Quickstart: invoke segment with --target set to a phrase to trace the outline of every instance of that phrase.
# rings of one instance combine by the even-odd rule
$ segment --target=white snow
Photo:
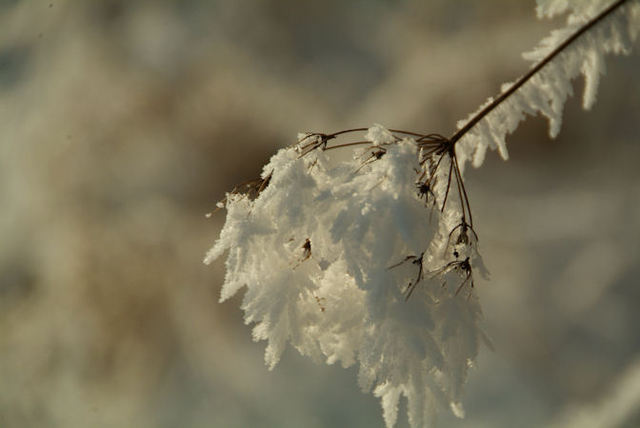
[[[367,157],[358,156],[346,162],[332,161],[329,151],[316,150],[301,158],[295,148],[281,149],[264,168],[263,179],[272,173],[269,184],[255,200],[236,194],[227,194],[227,218],[219,239],[204,260],[208,263],[227,252],[226,275],[220,301],[228,299],[246,285],[247,289],[242,305],[247,323],[254,323],[253,339],[268,341],[264,360],[270,368],[275,367],[288,342],[302,354],[332,364],[339,361],[344,366],[359,364],[359,382],[364,391],[372,390],[382,400],[387,425],[392,427],[397,415],[397,404],[401,394],[407,397],[415,427],[434,419],[436,409],[460,402],[468,368],[467,360],[475,360],[482,339],[480,306],[468,283],[459,296],[455,294],[465,277],[452,269],[437,273],[452,257],[447,250],[449,233],[461,216],[452,191],[444,214],[421,199],[416,187],[417,171],[421,170],[415,141],[407,139],[387,147],[384,156],[361,167]],[[424,277],[408,300],[405,293],[408,282],[417,278],[419,265],[410,260],[390,270],[407,256],[418,256],[423,253],[424,257]],[[375,143],[385,142],[378,137],[392,134],[377,124],[367,132]],[[433,191],[442,200],[447,180],[443,177]],[[308,258],[304,246],[308,238],[311,252]],[[451,408],[457,416],[462,414],[457,405]],[[444,161],[439,171],[449,170]]]

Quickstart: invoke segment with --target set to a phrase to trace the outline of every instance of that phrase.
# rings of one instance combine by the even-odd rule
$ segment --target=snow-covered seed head
[[[227,209],[227,219],[219,238],[204,260],[209,263],[227,252],[225,281],[220,298],[222,302],[247,287],[242,305],[247,323],[254,323],[253,339],[268,341],[264,361],[273,369],[288,342],[303,355],[349,366],[359,364],[358,384],[381,399],[386,427],[395,425],[401,395],[408,397],[408,420],[412,427],[431,426],[438,407],[463,418],[462,387],[478,353],[479,344],[487,338],[480,328],[481,310],[474,292],[473,272],[488,275],[479,253],[468,195],[461,177],[467,160],[477,167],[483,163],[488,148],[496,150],[507,160],[506,135],[513,133],[525,116],[540,113],[548,118],[551,137],[560,131],[563,106],[572,89],[571,80],[579,74],[585,75],[584,108],[589,108],[595,100],[600,75],[604,73],[603,58],[606,53],[628,53],[640,27],[640,7],[637,1],[598,1],[569,3],[565,0],[539,0],[538,14],[549,16],[571,9],[566,27],[543,40],[527,57],[537,63],[517,81],[503,85],[502,93],[489,99],[465,120],[458,122],[458,130],[450,137],[388,129],[380,125],[334,132],[300,134],[296,145],[279,151],[264,168],[261,178],[234,189],[221,204]],[[340,161],[330,158],[335,149],[364,148],[369,157]],[[338,144],[335,139],[363,131],[364,139]],[[465,287],[468,291],[467,299],[457,298]]]
[[[377,125],[367,130],[302,134],[297,145],[279,151],[264,168],[261,178],[240,186],[226,196],[227,220],[218,240],[207,256],[207,263],[227,252],[227,273],[220,300],[227,299],[246,286],[243,306],[246,322],[254,323],[253,338],[268,341],[264,360],[273,368],[288,342],[302,354],[347,366],[356,363],[360,366],[359,382],[365,391],[374,388],[385,404],[386,415],[403,394],[408,398],[413,420],[417,421],[434,411],[434,403],[442,402],[445,409],[459,402],[469,360],[474,360],[483,334],[479,325],[482,315],[476,298],[457,298],[465,283],[473,285],[470,258],[480,256],[468,250],[461,259],[441,250],[468,240],[468,226],[460,226],[451,219],[465,217],[468,208],[461,192],[462,178],[453,168],[453,152],[442,137],[415,137]],[[462,278],[457,290],[441,287],[452,271]],[[334,158],[335,149],[356,149],[352,158],[345,161]],[[338,137],[355,132],[365,132],[363,140],[340,142]],[[460,196],[445,205],[445,191]]]

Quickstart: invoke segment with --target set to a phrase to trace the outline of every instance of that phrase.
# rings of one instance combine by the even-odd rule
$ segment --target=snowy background
[[[276,370],[269,372],[263,362],[264,343],[253,343],[238,306],[241,296],[218,305],[224,263],[205,266],[200,262],[221,228],[225,213],[204,218],[228,189],[255,176],[274,151],[293,142],[298,131],[331,131],[378,122],[391,127],[450,135],[456,123],[507,82],[527,70],[521,56],[563,21],[537,22],[533,2],[363,1],[298,2],[289,0],[239,1],[77,1],[4,0],[0,2],[0,421],[2,427],[277,427],[384,427],[377,398],[359,392],[354,369],[316,365],[289,348]],[[550,141],[542,118],[528,120],[508,139],[511,160],[505,163],[493,152],[480,170],[467,170],[466,180],[483,257],[492,274],[491,281],[475,281],[496,351],[484,350],[467,386],[465,420],[443,417],[442,427],[640,426],[640,263],[640,124],[640,54],[627,57],[610,58],[593,111],[581,112],[579,97],[569,101],[559,139]],[[404,414],[398,426],[408,426]]]

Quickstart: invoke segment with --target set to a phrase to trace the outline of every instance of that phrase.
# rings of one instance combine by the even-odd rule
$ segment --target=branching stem
[[[462,137],[552,61],[577,39],[627,2],[629,0],[617,0],[583,25],[574,33],[554,49],[524,75],[467,121],[465,125],[448,138],[436,133],[426,134],[396,129],[388,129],[393,139],[377,145],[369,141],[353,141],[339,144],[329,145],[330,141],[345,134],[368,131],[365,127],[347,129],[329,134],[321,133],[308,133],[301,137],[295,146],[300,158],[316,150],[323,151],[355,146],[372,145],[368,149],[378,148],[355,172],[359,172],[364,167],[380,159],[387,152],[382,146],[400,142],[407,136],[413,137],[417,146],[422,173],[416,170],[419,175],[416,185],[419,191],[419,197],[424,196],[428,202],[429,194],[433,195],[433,205],[437,204],[433,189],[442,161],[447,156],[449,161],[448,172],[442,172],[440,176],[446,174],[447,183],[444,193],[440,212],[444,213],[452,187],[451,181],[455,179],[455,190],[459,196],[461,212],[461,222],[449,231],[445,251],[454,250],[447,256],[456,258],[435,272],[436,276],[455,270],[463,275],[464,279],[455,292],[456,296],[466,284],[474,286],[470,256],[475,251],[478,237],[474,229],[471,208],[454,146]],[[266,178],[251,181],[237,187],[231,193],[240,193],[255,198],[269,185],[271,173]],[[399,263],[389,267],[391,269],[400,265],[409,260],[419,268],[416,279],[409,284],[405,292],[407,300],[423,277],[423,252],[420,256],[410,255]],[[311,244],[308,238],[303,247],[305,251],[303,261],[311,256]],[[459,248],[462,243],[466,246],[467,257],[463,260]],[[453,242],[453,249],[449,246]]]

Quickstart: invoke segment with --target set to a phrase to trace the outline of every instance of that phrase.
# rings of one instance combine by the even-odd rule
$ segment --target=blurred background
[[[447,134],[479,104],[529,67],[519,56],[563,21],[536,21],[533,1],[402,1],[184,0],[1,0],[0,5],[0,427],[384,427],[378,401],[358,391],[355,369],[314,365],[290,348],[272,373],[263,364],[264,343],[253,343],[239,307],[241,295],[221,305],[217,301],[224,273],[222,260],[208,267],[200,262],[221,228],[225,212],[204,217],[233,185],[254,178],[273,152],[293,142],[298,131],[331,131],[380,123],[390,127]],[[493,279],[476,283],[495,351],[484,350],[467,386],[465,421],[443,415],[442,427],[640,426],[640,169],[640,124],[640,54],[611,58],[593,111],[581,112],[579,95],[568,102],[560,138],[549,141],[545,120],[532,117],[509,139],[511,160],[503,163],[493,152],[481,169],[467,171],[466,181],[484,259]],[[398,426],[409,426],[403,414]]]

